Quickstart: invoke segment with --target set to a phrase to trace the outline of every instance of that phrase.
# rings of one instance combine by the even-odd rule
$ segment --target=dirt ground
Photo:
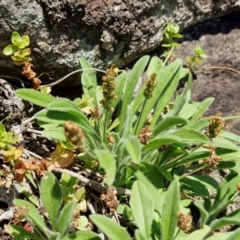
[[[208,57],[196,73],[196,80],[193,85],[192,94],[193,100],[203,100],[209,97],[214,97],[215,99],[208,112],[209,114],[214,115],[219,112],[222,112],[223,116],[231,116],[240,115],[240,36],[240,12],[234,12],[223,17],[201,23],[184,32],[184,40],[178,52],[179,56],[184,59],[186,56],[191,54],[196,44],[199,44],[205,51]],[[240,136],[240,120],[235,120],[233,121],[228,121],[227,128]]]

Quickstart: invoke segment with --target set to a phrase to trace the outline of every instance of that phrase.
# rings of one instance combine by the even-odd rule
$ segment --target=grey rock
[[[207,0],[177,0],[175,1],[155,0],[65,0],[0,0],[0,49],[2,49],[9,44],[11,33],[15,30],[22,34],[26,34],[30,35],[33,63],[35,66],[35,70],[38,74],[46,72],[56,80],[62,77],[71,71],[79,67],[79,57],[83,57],[87,59],[93,67],[105,68],[112,63],[116,63],[118,67],[122,67],[137,58],[159,47],[163,38],[163,31],[167,23],[171,22],[179,25],[183,30],[190,26],[207,19],[223,15],[231,11],[239,9],[239,1],[231,0],[221,0],[217,1]],[[20,75],[20,69],[14,67],[10,59],[5,57],[0,51],[0,74]],[[75,76],[71,78],[71,85],[79,84],[79,78]]]

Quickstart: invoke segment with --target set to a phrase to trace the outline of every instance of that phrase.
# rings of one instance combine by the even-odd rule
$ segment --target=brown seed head
[[[178,216],[178,227],[184,231],[185,232],[189,232],[191,230],[192,226],[192,216],[188,215],[186,215],[180,212]]]
[[[146,145],[147,144],[149,139],[152,138],[153,134],[149,126],[150,125],[147,125],[143,128],[142,128],[138,136],[139,139],[141,143]]]
[[[84,152],[85,151],[84,142],[84,133],[81,128],[80,129],[76,123],[71,121],[66,121],[64,125],[64,131],[65,135],[70,141],[73,145],[75,145],[80,152]]]

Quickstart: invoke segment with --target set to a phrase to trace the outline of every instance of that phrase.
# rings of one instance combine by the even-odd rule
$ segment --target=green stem
[[[137,133],[138,129],[141,117],[145,107],[147,100],[147,98],[145,98],[143,105],[143,107],[140,113],[140,116],[138,117],[137,124],[135,130],[135,136]]]
[[[98,133],[101,139],[103,139],[102,133],[101,133],[99,120],[95,119],[95,124],[94,122],[96,132]]]
[[[92,150],[86,150],[86,153],[90,158],[95,159],[96,159],[96,156],[90,151]]]
[[[184,174],[179,178],[182,178],[193,175],[195,173],[196,173],[205,168],[209,165],[206,164],[190,172]]]
[[[165,164],[162,165],[162,167],[166,168],[166,169],[174,167],[176,164],[179,164],[179,162],[177,162],[186,156],[190,154],[188,153],[186,153],[177,158],[171,160]]]
[[[105,73],[107,72],[105,71],[104,71],[94,68],[84,68],[82,69],[76,70],[68,74],[56,81],[46,85],[42,85],[42,87],[50,87],[54,86],[58,84],[72,75],[76,73],[77,73],[87,70],[91,70],[100,72]]]
[[[103,142],[106,144],[107,137],[106,134],[107,125],[109,113],[106,107],[105,112],[104,125],[103,138]]]
[[[193,149],[192,150],[190,153],[187,152],[176,159],[173,159],[168,162],[164,165],[162,165],[166,168],[169,168],[174,167],[173,164],[175,165],[176,163],[181,164],[182,164],[180,160],[186,156],[190,154],[195,152],[197,150],[205,144],[200,143],[202,144],[196,145],[198,146]]]
[[[173,51],[175,47],[173,46],[172,46],[169,53],[164,62],[162,66],[162,68],[165,67],[165,66],[169,59],[172,54]]]
[[[89,141],[89,145],[90,145],[92,149],[98,148],[95,142],[96,141],[93,141],[92,137],[88,135],[86,135],[87,140]]]
[[[202,143],[196,146],[196,147],[192,149],[191,153],[195,152],[197,150],[205,144]]]
[[[181,229],[179,228],[177,231],[176,235],[174,236],[173,240],[175,240],[180,232]]]
[[[31,224],[34,229],[36,234],[40,236],[43,240],[44,240],[48,239],[44,237],[41,230],[39,230],[38,225],[36,225],[34,221],[33,222],[31,218],[27,216],[26,218],[28,223],[29,222]]]

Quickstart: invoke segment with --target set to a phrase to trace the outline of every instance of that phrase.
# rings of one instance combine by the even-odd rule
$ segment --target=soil
[[[240,107],[239,103],[240,97],[240,35],[240,12],[233,12],[223,17],[207,21],[199,24],[184,32],[184,39],[182,45],[178,51],[178,56],[184,59],[186,56],[191,54],[196,44],[200,45],[208,56],[203,65],[199,66],[196,72],[196,81],[194,81],[192,92],[192,99],[195,100],[200,101],[213,96],[215,99],[207,114],[214,115],[220,111],[225,116],[233,116],[240,115]],[[240,120],[235,120],[233,121],[229,121],[226,128],[239,135],[240,135]]]

